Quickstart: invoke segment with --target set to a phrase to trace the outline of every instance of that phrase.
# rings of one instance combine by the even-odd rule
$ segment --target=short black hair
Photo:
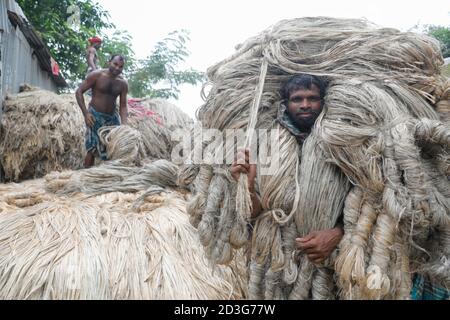
[[[328,84],[326,80],[320,77],[308,74],[299,74],[293,76],[286,81],[281,90],[281,95],[283,100],[288,100],[291,93],[296,90],[301,89],[299,88],[311,89],[314,84],[319,90],[320,94],[320,98],[323,99],[326,93],[326,89]]]
[[[120,54],[113,54],[110,59],[109,62],[111,62],[114,58],[118,57],[120,61],[124,62],[124,64],[126,60],[124,56]]]

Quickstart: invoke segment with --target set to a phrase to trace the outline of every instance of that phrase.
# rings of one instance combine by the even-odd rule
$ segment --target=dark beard
[[[293,117],[289,116],[296,126],[301,132],[310,132],[311,129],[315,123],[316,120],[320,114],[321,111],[309,111],[313,113],[312,114],[311,116],[307,118]]]

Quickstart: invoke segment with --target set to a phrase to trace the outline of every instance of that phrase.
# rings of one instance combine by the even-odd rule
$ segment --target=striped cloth
[[[415,274],[413,281],[413,285],[411,293],[411,300],[446,300],[450,299],[450,290],[439,286],[431,282],[429,278],[423,275]]]
[[[95,156],[97,153],[102,160],[108,160],[106,150],[106,146],[102,144],[98,135],[98,131],[101,127],[108,126],[120,126],[120,120],[119,115],[116,110],[113,114],[109,114],[96,111],[92,106],[89,106],[88,112],[92,114],[95,118],[95,122],[92,128],[86,126],[85,142],[86,152],[93,151]]]

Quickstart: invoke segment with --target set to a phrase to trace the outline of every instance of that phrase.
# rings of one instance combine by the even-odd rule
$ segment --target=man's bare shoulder
[[[122,85],[126,87],[128,87],[128,81],[121,76],[119,76],[115,79],[121,83],[121,85]]]
[[[108,69],[98,69],[96,70],[91,73],[95,73],[97,77],[105,77],[109,78],[108,71]]]
[[[102,75],[102,70],[95,70],[91,72],[87,75],[86,80],[95,80],[95,81],[99,79]]]
[[[93,74],[100,78],[101,77],[108,77],[108,70],[106,69],[97,69],[91,72],[93,73]]]

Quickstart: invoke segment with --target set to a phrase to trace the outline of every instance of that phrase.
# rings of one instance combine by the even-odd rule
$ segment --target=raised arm
[[[124,85],[120,95],[120,104],[119,111],[122,125],[127,125],[128,120],[127,99],[128,88],[128,84],[125,80],[124,82]]]

